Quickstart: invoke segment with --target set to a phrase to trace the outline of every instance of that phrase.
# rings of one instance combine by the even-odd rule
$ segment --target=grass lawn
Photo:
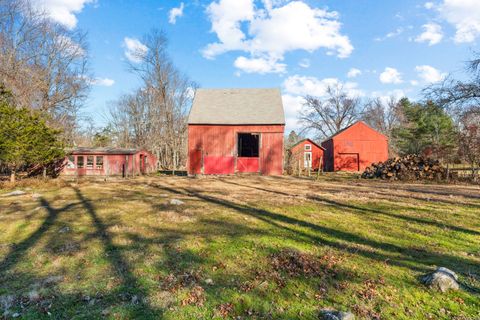
[[[30,186],[25,195],[7,197],[0,195],[0,318],[47,319],[90,319],[99,318],[122,319],[317,319],[320,308],[350,310],[361,319],[480,319],[480,190],[479,186],[392,183],[351,179],[347,177],[326,176],[317,181],[285,177],[235,177],[192,179],[184,177],[148,177],[116,182],[89,182],[69,183],[58,181]],[[443,294],[432,291],[420,283],[419,277],[439,266],[447,267],[458,273],[463,290]],[[184,204],[171,204],[172,199],[179,200]]]

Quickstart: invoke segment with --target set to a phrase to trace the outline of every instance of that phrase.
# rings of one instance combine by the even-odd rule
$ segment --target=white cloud
[[[397,69],[389,67],[386,67],[384,71],[380,74],[379,78],[382,83],[387,84],[398,84],[403,82],[402,77],[401,79],[401,74]]]
[[[425,8],[429,10],[433,8],[434,8],[434,3],[430,2],[426,2],[424,5]]]
[[[272,73],[284,73],[286,70],[286,65],[282,63],[278,63],[276,59],[266,58],[247,58],[243,56],[240,56],[235,60],[234,65],[235,67],[247,73],[257,73],[261,74]]]
[[[480,1],[476,0],[445,0],[439,5],[433,7],[439,12],[441,17],[456,28],[456,33],[454,39],[455,43],[472,43],[480,34]]]
[[[321,48],[327,49],[329,54],[335,54],[341,58],[348,57],[354,49],[348,37],[340,33],[341,24],[337,12],[313,8],[301,1],[263,1],[263,8],[256,6],[254,0],[219,0],[211,3],[207,8],[207,12],[212,25],[211,31],[217,35],[219,41],[208,45],[202,51],[205,58],[211,58],[229,51],[243,51],[249,53],[251,59],[266,59],[275,63],[282,60],[286,52],[297,50],[304,50],[311,52]]]
[[[305,68],[309,68],[311,63],[310,64],[310,60],[305,58],[306,59],[302,59],[298,64],[300,67]]]
[[[91,83],[94,85],[109,87],[113,86],[115,83],[116,82],[112,79],[106,78],[96,78],[91,80]]]
[[[447,75],[446,73],[443,73],[431,66],[427,65],[423,65],[421,66],[417,66],[416,65],[415,70],[418,74],[419,78],[424,82],[429,84],[431,83],[435,83],[443,80]]]
[[[61,49],[68,54],[73,57],[82,57],[86,55],[86,53],[83,47],[69,37],[64,35],[58,35],[60,36],[56,36],[55,41],[57,48]]]
[[[347,76],[349,78],[354,78],[362,74],[362,71],[356,68],[352,68],[348,71]]]
[[[182,17],[183,15],[184,5],[183,1],[180,5],[180,7],[176,7],[172,8],[169,12],[169,23],[171,24],[175,24],[178,17]]]
[[[302,96],[310,95],[320,97],[324,97],[327,93],[327,88],[333,86],[343,86],[343,89],[347,92],[349,96],[363,96],[364,92],[358,89],[358,84],[354,82],[348,82],[344,83],[340,82],[337,78],[331,78],[319,79],[315,77],[302,76],[298,75],[293,75],[284,80],[283,85],[285,92],[293,95]]]
[[[301,129],[301,125],[298,120],[298,116],[302,109],[305,100],[302,96],[298,96],[287,94],[283,94],[282,99],[284,108],[286,124],[286,132],[290,132],[292,130],[297,130]]]
[[[403,33],[404,32],[404,28],[402,27],[398,27],[396,30],[388,33],[384,36],[382,37],[378,37],[373,40],[377,41],[383,41],[392,38],[397,37]]]
[[[441,26],[435,23],[429,23],[422,26],[424,30],[425,31],[415,38],[416,43],[417,42],[428,42],[430,46],[434,45],[438,43],[442,40],[443,36],[442,30]]]
[[[81,12],[86,4],[93,3],[97,0],[36,0],[31,2],[35,9],[45,12],[52,20],[61,24],[70,29],[72,29],[76,27],[78,21],[75,15]]]
[[[134,63],[138,63],[141,62],[143,56],[147,53],[148,49],[146,46],[137,39],[133,38],[126,37],[125,36],[123,45],[125,48],[125,55],[128,60]]]

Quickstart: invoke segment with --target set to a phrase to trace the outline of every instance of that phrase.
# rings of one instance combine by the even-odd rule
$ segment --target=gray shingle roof
[[[188,121],[189,124],[225,124],[229,125],[248,124],[285,124],[285,119],[280,89],[197,89],[194,98]]]

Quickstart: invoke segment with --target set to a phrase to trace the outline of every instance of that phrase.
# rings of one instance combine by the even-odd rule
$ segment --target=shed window
[[[311,151],[312,150],[312,146],[310,144],[306,144],[305,146],[305,150],[307,151]]]
[[[80,168],[84,168],[84,156],[78,156],[77,159],[77,167]]]
[[[87,169],[93,169],[94,161],[94,156],[87,156],[87,166],[86,164]]]
[[[96,169],[102,169],[103,167],[103,156],[96,156]]]
[[[72,169],[76,168],[75,167],[75,157],[73,155],[69,155],[68,157],[67,168]]]
[[[239,133],[238,136],[238,156],[241,157],[259,157],[259,134],[249,133]]]

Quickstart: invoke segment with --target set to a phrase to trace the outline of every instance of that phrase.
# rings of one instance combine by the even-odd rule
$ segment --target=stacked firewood
[[[439,180],[445,178],[446,172],[445,168],[440,163],[438,160],[427,158],[417,155],[408,155],[401,157],[391,158],[384,162],[374,163],[369,167],[368,166],[362,174],[362,178],[375,178],[397,180]]]

